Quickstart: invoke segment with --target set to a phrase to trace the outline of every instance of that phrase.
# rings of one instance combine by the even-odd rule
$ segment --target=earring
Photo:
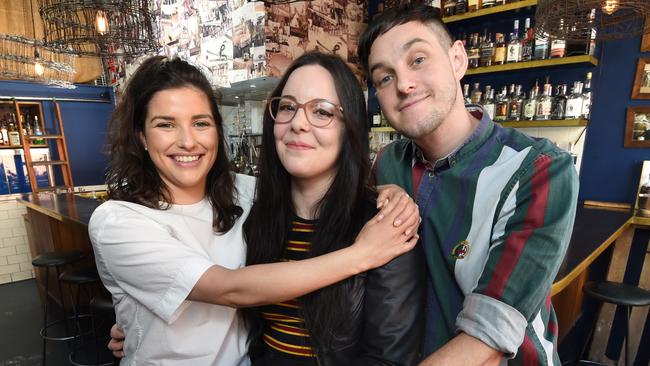
[[[143,143],[144,147],[144,150],[147,151],[148,151],[148,149],[146,143]]]

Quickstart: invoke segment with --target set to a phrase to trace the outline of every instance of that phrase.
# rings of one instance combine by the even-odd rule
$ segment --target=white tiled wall
[[[15,201],[0,201],[0,284],[8,283],[28,279],[34,277],[33,268],[31,264],[31,257],[28,245],[26,232],[22,215],[26,213],[26,208]]]

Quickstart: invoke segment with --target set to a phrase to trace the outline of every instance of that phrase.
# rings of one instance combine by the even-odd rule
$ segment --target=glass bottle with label
[[[456,0],[455,14],[463,14],[467,12],[467,4],[468,6],[467,0]]]
[[[507,48],[505,43],[503,34],[499,33],[496,33],[496,37],[497,41],[496,42],[495,49],[494,64],[500,65],[505,63],[506,59],[506,50]]]
[[[581,118],[586,119],[590,119],[590,111],[592,100],[591,81],[592,77],[592,73],[588,72],[584,83],[582,95],[583,99],[583,102],[581,114]]]
[[[549,58],[549,39],[548,34],[544,33],[543,35],[536,36],[535,39],[534,52],[534,56],[533,56],[535,60],[543,60]]]
[[[507,87],[503,86],[502,90],[497,96],[496,100],[495,115],[493,119],[494,121],[499,122],[506,121],[508,113],[509,98],[507,95]]]
[[[536,111],[534,119],[537,120],[550,120],[551,116],[552,102],[552,85],[547,82],[544,86],[542,94],[538,98],[536,104]]]
[[[528,100],[527,98],[524,103],[522,115],[522,120],[533,120],[535,115],[536,109],[536,101],[538,94],[539,88],[537,84],[531,89]]]
[[[522,85],[517,85],[512,97],[509,103],[508,114],[508,120],[513,121],[517,121],[521,120],[522,111],[524,99],[522,93]]]
[[[530,27],[530,18],[525,18],[525,30],[521,42],[521,61],[531,61],[533,57],[535,36],[534,35],[534,29]]]
[[[446,0],[444,3],[444,16],[448,17],[451,16],[455,15],[456,0]]]
[[[578,81],[575,81],[573,87],[572,94],[568,97],[565,115],[565,119],[579,119],[582,113],[583,100],[582,93],[582,82]]]
[[[469,12],[473,12],[479,10],[479,0],[468,0],[468,10]]]
[[[482,9],[489,8],[495,6],[495,0],[483,0],[481,6]]]
[[[10,116],[11,118],[9,122],[8,130],[8,134],[9,144],[12,146],[19,146],[20,144],[20,134],[16,125],[16,118],[13,112]]]
[[[506,58],[506,62],[509,63],[519,62],[521,54],[521,46],[518,29],[519,25],[519,20],[514,20],[514,29],[510,36],[510,41],[507,47]]]
[[[557,91],[556,95],[553,99],[551,119],[555,120],[559,120],[564,119],[567,100],[566,94],[567,88],[567,84],[562,84],[557,86]]]
[[[473,89],[470,95],[470,100],[471,104],[479,104],[481,100],[482,92],[480,89],[480,83],[474,83]]]
[[[550,58],[560,58],[565,56],[566,48],[566,40],[560,36],[556,38],[552,39],[550,46]],[[562,34],[564,27],[564,20],[560,18],[560,23],[559,27],[560,29],[559,33]]]
[[[491,90],[486,90],[487,97],[485,99],[483,103],[483,108],[485,112],[489,115],[490,119],[494,120],[496,107],[494,96],[494,89],[489,89]]]
[[[469,48],[467,53],[468,57],[468,68],[475,68],[479,67],[480,57],[480,52],[479,33],[473,33],[470,38],[470,43]]]
[[[6,118],[3,118],[0,122],[0,145],[8,145],[9,143],[8,135],[7,122]]]
[[[479,66],[484,67],[491,66],[493,61],[494,55],[494,45],[491,39],[491,34],[487,33],[487,29],[484,38],[480,48],[480,55]]]

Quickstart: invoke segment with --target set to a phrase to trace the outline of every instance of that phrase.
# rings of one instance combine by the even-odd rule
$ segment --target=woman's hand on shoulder
[[[409,197],[407,192],[399,186],[394,184],[378,185],[376,188],[378,192],[377,203],[377,208],[380,209],[379,215],[376,216],[377,220],[381,221],[386,215],[397,207],[403,207],[398,205],[400,200],[405,196]],[[398,212],[393,221],[393,225],[396,227],[402,226],[411,219],[416,216],[419,218],[419,213],[417,205],[411,200],[410,204],[405,205],[403,210]],[[405,233],[407,228],[405,227]]]
[[[122,329],[116,324],[111,327],[110,334],[111,338],[107,346],[109,350],[113,353],[114,357],[122,359],[125,356],[123,351],[125,335]]]
[[[367,270],[380,267],[396,257],[411,250],[416,245],[419,238],[417,231],[421,220],[418,207],[412,199],[406,193],[402,194],[389,200],[378,214],[366,223],[358,235],[352,247],[361,251],[363,260],[363,268]]]

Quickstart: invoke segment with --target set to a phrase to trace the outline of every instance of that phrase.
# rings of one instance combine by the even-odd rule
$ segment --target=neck
[[[187,205],[197,203],[205,198],[205,189],[194,190],[190,191],[186,190],[178,191],[174,191],[170,192],[171,196],[171,200],[172,204],[181,205]]]
[[[445,157],[458,148],[474,131],[478,126],[480,121],[468,112],[464,105],[464,100],[461,96],[456,98],[456,102],[447,116],[437,128],[429,134],[418,139],[414,140],[423,152],[427,161],[434,162]]]
[[[316,206],[321,199],[322,199],[332,183],[333,177],[329,177],[314,179],[297,178],[293,176],[291,184],[291,192],[293,204],[296,213],[300,218],[311,220],[317,218]]]

